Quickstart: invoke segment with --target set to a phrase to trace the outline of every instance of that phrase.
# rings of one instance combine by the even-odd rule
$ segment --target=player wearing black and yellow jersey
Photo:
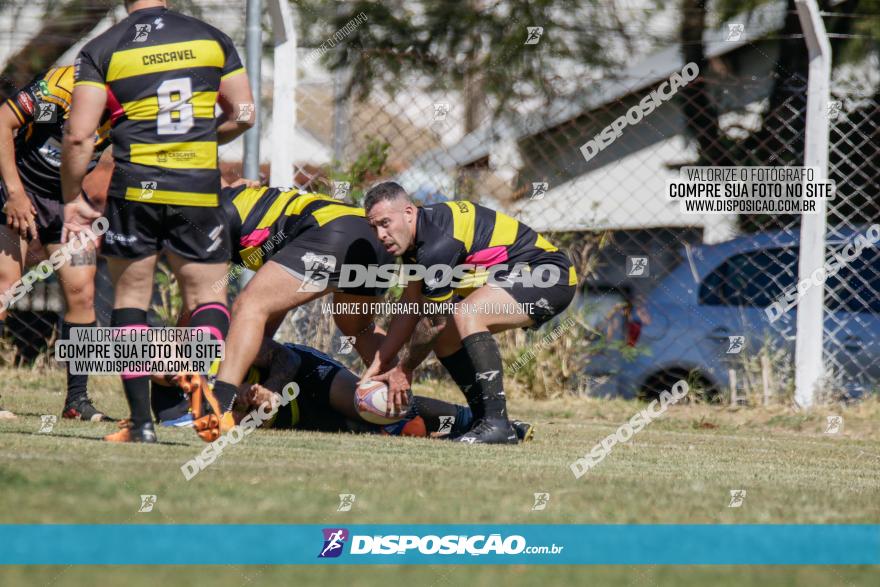
[[[163,0],[126,1],[129,16],[85,45],[77,58],[71,111],[62,151],[62,185],[65,201],[65,230],[78,232],[99,215],[77,194],[92,147],[89,140],[105,107],[110,111],[114,166],[105,214],[110,225],[102,246],[116,291],[111,325],[123,329],[144,328],[158,254],[164,251],[179,282],[185,310],[191,317],[189,327],[205,327],[217,338],[224,338],[229,325],[225,289],[211,286],[223,280],[230,255],[228,233],[218,199],[220,176],[217,165],[217,145],[233,139],[253,125],[255,107],[245,73],[231,40],[224,33],[196,19],[167,9]],[[106,439],[113,441],[156,441],[150,416],[149,373],[123,373],[123,385],[131,410],[131,426]],[[218,120],[214,106],[219,104],[224,115]]]
[[[405,403],[405,392],[411,384],[413,371],[432,349],[464,393],[476,419],[473,428],[457,440],[467,443],[516,443],[515,431],[508,420],[503,384],[503,367],[499,350],[491,334],[513,328],[536,328],[565,309],[573,299],[577,277],[568,257],[542,236],[513,218],[485,207],[464,201],[448,202],[417,207],[399,184],[385,181],[369,190],[364,201],[368,220],[387,251],[403,258],[406,263],[416,263],[426,267],[468,268],[456,281],[431,276],[408,283],[402,301],[417,305],[423,302],[456,302],[451,320],[445,315],[432,316],[434,328],[423,335],[412,336],[420,319],[419,314],[398,314],[393,318],[383,344],[363,378],[388,382],[390,401],[399,407]],[[398,364],[392,368],[393,360],[408,341]]]
[[[242,187],[223,189],[221,199],[226,211],[236,257],[257,273],[235,300],[225,356],[212,391],[225,412],[231,408],[238,387],[257,354],[263,336],[272,334],[287,312],[331,292],[335,302],[350,308],[364,308],[381,300],[385,288],[369,287],[339,288],[340,274],[343,265],[374,266],[394,263],[393,257],[384,251],[364,218],[364,210],[325,195],[273,188]],[[365,361],[373,356],[384,335],[368,312],[336,313],[333,317],[343,334],[355,337],[354,347]]]
[[[74,83],[73,66],[51,68],[16,92],[0,109],[0,196],[0,293],[7,292],[20,279],[27,264],[26,249],[41,246],[49,256],[60,248],[63,222],[63,203],[60,172],[63,125],[68,116]],[[96,269],[96,252],[92,241],[78,242],[79,247],[57,271],[66,306],[60,336],[68,339],[70,328],[95,327],[94,288]],[[87,393],[88,375],[71,375],[68,368],[66,397],[62,417],[97,421],[107,418],[94,407]],[[104,116],[100,127],[92,138],[96,152],[86,169],[96,166],[99,155],[108,143],[109,119]],[[0,309],[0,337],[2,335],[7,309],[5,302]],[[95,201],[103,201],[104,193],[90,194]]]

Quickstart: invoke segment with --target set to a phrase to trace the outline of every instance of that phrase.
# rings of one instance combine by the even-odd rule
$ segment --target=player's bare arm
[[[256,119],[253,97],[246,73],[242,70],[222,80],[219,89],[218,102],[224,115],[217,129],[218,144],[225,144],[233,140],[255,125]]]
[[[62,194],[65,205],[64,232],[61,242],[66,242],[68,235],[88,228],[91,222],[101,214],[85,201],[81,194],[83,180],[94,152],[94,135],[106,105],[106,91],[93,85],[77,85],[74,89],[71,104],[70,116],[67,123],[62,145],[61,172]]]
[[[411,389],[414,371],[425,360],[432,350],[436,341],[446,327],[449,319],[447,314],[436,314],[423,317],[418,323],[409,342],[400,352],[398,364],[385,373],[375,376],[373,380],[386,382],[388,389],[388,400],[389,413],[401,413],[407,406],[407,391]]]
[[[0,108],[0,173],[7,195],[7,200],[4,211],[7,217],[7,225],[23,238],[37,239],[37,228],[35,222],[36,209],[27,194],[19,174],[15,160],[14,135],[22,125],[8,104]]]
[[[361,382],[369,380],[375,376],[386,372],[392,365],[402,347],[411,337],[420,319],[419,314],[409,313],[401,313],[393,316],[386,335],[380,347],[376,352],[373,362],[361,378]],[[421,287],[421,280],[408,283],[401,297],[401,301],[405,303],[419,303],[422,298],[420,291]]]

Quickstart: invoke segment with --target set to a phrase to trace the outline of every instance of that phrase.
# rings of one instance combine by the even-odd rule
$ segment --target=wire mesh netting
[[[541,384],[541,374],[520,368],[514,375],[530,386],[557,387],[596,394],[650,395],[683,375],[736,401],[759,401],[763,393],[789,399],[792,388],[797,307],[780,312],[775,304],[797,289],[801,215],[683,214],[665,195],[666,184],[685,166],[803,166],[807,94],[807,77],[780,66],[780,45],[767,41],[736,47],[701,64],[700,75],[601,148],[586,145],[604,129],[639,104],[685,64],[677,50],[649,67],[635,66],[597,80],[578,95],[544,104],[510,103],[500,112],[461,91],[438,90],[418,78],[375,91],[362,100],[345,94],[348,73],[323,69],[310,50],[300,49],[296,95],[296,124],[287,137],[294,146],[294,182],[299,188],[330,193],[356,203],[375,180],[394,177],[421,203],[467,198],[512,215],[568,250],[579,268],[580,294],[568,312],[579,321],[562,343],[541,343],[558,321],[538,333],[509,333],[506,358],[517,359],[517,349],[541,347],[564,377]],[[880,92],[876,52],[836,70],[827,111],[831,146],[829,175],[837,184],[837,196],[828,204],[827,257],[831,260],[880,218],[877,207]],[[824,280],[826,393],[855,395],[876,388],[880,379],[880,253],[870,245]],[[50,277],[14,307],[6,326],[19,360],[32,361],[43,352],[64,307],[56,280]],[[291,314],[278,335],[284,339],[313,342],[334,351],[343,347],[331,320],[318,301]],[[99,322],[108,323],[113,292],[102,267],[96,295]],[[264,85],[262,104],[263,129],[271,129],[272,87]],[[228,152],[223,170],[230,177],[240,169],[235,152]],[[272,148],[268,131],[261,141],[264,153]]]

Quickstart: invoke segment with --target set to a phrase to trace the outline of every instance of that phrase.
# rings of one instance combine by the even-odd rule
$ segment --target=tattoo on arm
[[[70,266],[92,266],[96,265],[96,251],[92,250],[86,250],[82,251],[71,253],[70,262]]]
[[[409,343],[401,352],[401,365],[406,369],[413,372],[424,360],[430,353],[436,340],[447,323],[448,315],[433,315],[424,317],[417,325],[416,329]]]

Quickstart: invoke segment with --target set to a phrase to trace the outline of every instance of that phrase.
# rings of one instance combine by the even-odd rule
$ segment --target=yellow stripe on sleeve
[[[221,76],[221,81],[242,73],[245,73],[245,69],[246,68],[242,67]]]
[[[519,222],[511,217],[496,211],[495,223],[491,237],[489,247],[508,245],[513,244],[518,232]]]
[[[256,228],[257,229],[269,227],[277,221],[284,211],[289,201],[298,193],[297,190],[289,190],[287,191],[281,192],[261,219]]]
[[[320,227],[331,221],[344,216],[354,216],[365,217],[365,210],[362,208],[355,208],[350,206],[338,205],[327,205],[313,212],[312,215],[316,220]]]
[[[475,208],[472,203],[464,201],[455,201],[451,202],[445,202],[452,212],[453,222],[453,237],[464,244],[466,252],[470,253],[475,231]]]
[[[83,86],[91,86],[96,87],[102,90],[106,90],[106,84],[92,81],[83,80],[75,82],[74,87]]]
[[[234,198],[232,203],[238,212],[240,219],[243,223],[249,215],[256,204],[264,195],[268,191],[269,187],[260,187],[258,188],[247,188],[243,190]]]
[[[548,252],[555,252],[559,249],[553,245],[542,236],[538,233],[535,244],[536,247]]]

